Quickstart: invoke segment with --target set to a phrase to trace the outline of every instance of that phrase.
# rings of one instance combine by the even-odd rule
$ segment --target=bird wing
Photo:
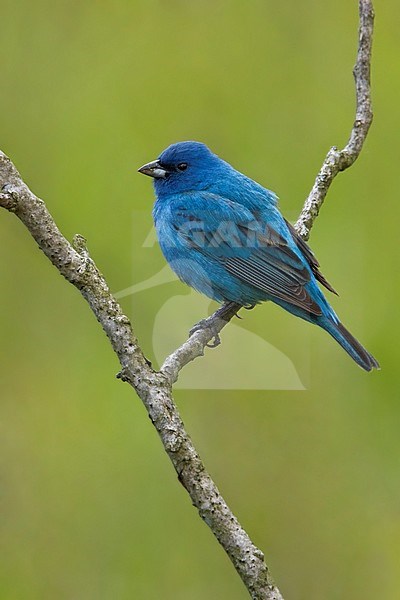
[[[173,220],[176,233],[189,247],[200,252],[208,258],[221,264],[231,275],[263,292],[272,299],[276,298],[303,309],[309,313],[316,315],[322,315],[321,308],[311,297],[305,286],[311,279],[308,257],[303,257],[291,247],[282,233],[286,232],[285,223],[281,234],[273,225],[258,221],[252,211],[243,206],[212,194],[203,192],[192,195],[187,193],[186,201],[182,202],[182,197],[173,212]]]
[[[306,242],[301,238],[292,224],[285,219],[286,224],[296,244],[306,259],[309,264],[312,271],[317,280],[326,288],[334,294],[338,295],[338,293],[331,285],[320,271],[319,268],[320,266],[318,261],[310,248]]]

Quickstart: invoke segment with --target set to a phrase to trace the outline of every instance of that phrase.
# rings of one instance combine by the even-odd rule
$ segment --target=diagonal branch
[[[62,275],[80,291],[107,335],[121,365],[121,370],[118,377],[132,386],[145,405],[150,418],[177,473],[179,480],[188,492],[201,517],[207,524],[223,547],[253,598],[269,600],[282,600],[282,596],[272,580],[262,552],[255,546],[226,503],[204,466],[184,426],[172,397],[171,383],[164,373],[154,371],[142,353],[129,321],[112,295],[104,278],[90,257],[83,236],[75,236],[73,246],[61,234],[43,201],[35,196],[23,181],[10,159],[0,152],[0,206],[14,213],[25,225],[41,249]],[[193,343],[196,339],[205,345],[209,340],[199,332],[193,335]],[[184,350],[180,355],[184,361]]]
[[[79,290],[104,330],[121,364],[119,378],[131,385],[143,402],[182,484],[189,494],[201,517],[208,525],[228,555],[253,599],[262,600],[284,600],[272,579],[262,553],[253,543],[229,508],[204,466],[185,428],[173,400],[171,386],[177,379],[181,368],[204,353],[205,347],[214,339],[214,346],[219,342],[218,334],[240,308],[237,304],[224,306],[195,328],[193,335],[166,360],[160,372],[154,371],[141,350],[130,322],[112,295],[104,278],[89,255],[84,238],[76,236],[72,245],[62,235],[43,202],[31,192],[8,157],[0,152],[0,206],[13,213],[23,222],[41,249],[62,275]],[[303,239],[307,238],[331,183],[338,172],[349,167],[359,155],[372,119],[369,79],[373,21],[373,8],[370,0],[359,0],[360,17],[359,48],[354,74],[356,82],[357,102],[356,118],[348,144],[341,152],[334,148],[329,151],[296,224],[296,229]]]

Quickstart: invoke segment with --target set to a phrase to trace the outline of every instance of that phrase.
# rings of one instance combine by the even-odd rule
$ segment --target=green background
[[[3,0],[1,10],[0,61],[0,148],[13,159],[29,186],[43,198],[67,238],[78,232],[87,237],[90,250],[114,291],[123,289],[155,274],[165,265],[158,247],[141,248],[151,226],[152,190],[148,179],[137,174],[135,168],[157,156],[168,143],[185,139],[201,139],[238,168],[279,194],[283,213],[294,221],[329,146],[345,144],[354,116],[353,66],[357,39],[357,1],[195,1],[37,2]],[[262,549],[285,598],[311,600],[397,598],[400,554],[399,331],[398,189],[399,123],[399,7],[396,1],[378,2],[373,63],[374,123],[359,162],[335,180],[310,240],[328,278],[342,295],[331,300],[346,325],[381,362],[382,371],[366,374],[324,333],[268,304],[246,314],[242,327],[258,333],[288,356],[305,376],[307,391],[177,390],[176,399],[186,425],[213,477],[247,531]],[[1,259],[0,362],[1,426],[0,596],[2,600],[244,599],[248,595],[226,556],[197,515],[170,464],[137,396],[114,377],[119,367],[105,336],[79,294],[59,276],[14,216],[0,212]],[[176,281],[121,300],[150,358],[154,357],[150,333],[155,315],[172,295],[191,303],[186,287]],[[219,349],[226,375],[230,371],[223,344]],[[272,366],[256,355],[260,371]],[[177,314],[186,331],[193,323]],[[174,322],[166,322],[165,335],[175,329]]]

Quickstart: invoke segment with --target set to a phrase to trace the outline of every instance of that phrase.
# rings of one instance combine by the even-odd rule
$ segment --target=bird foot
[[[221,342],[220,337],[213,319],[213,315],[200,321],[190,329],[189,334],[190,337],[198,331],[202,331],[205,329],[211,330],[213,336],[211,341],[206,344],[206,347],[213,348],[217,347]]]
[[[198,322],[189,332],[189,336],[191,336],[196,332],[206,329],[211,330],[212,336],[211,340],[205,345],[210,348],[214,348],[220,345],[221,341],[219,333],[224,325],[235,315],[240,318],[237,314],[238,310],[243,306],[233,302],[227,302],[222,306],[212,315]]]

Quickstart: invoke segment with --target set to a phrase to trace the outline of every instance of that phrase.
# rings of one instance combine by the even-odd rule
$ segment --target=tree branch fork
[[[131,385],[143,402],[182,484],[188,492],[201,517],[208,525],[228,555],[252,597],[258,600],[283,600],[281,593],[273,581],[261,550],[255,546],[228,506],[205,468],[184,426],[172,397],[172,386],[177,380],[181,369],[190,362],[203,355],[206,347],[214,340],[214,345],[219,344],[219,333],[241,307],[231,303],[220,308],[210,317],[203,320],[186,342],[166,358],[159,372],[155,371],[142,352],[129,319],[113,296],[105,279],[90,256],[84,238],[77,234],[71,243],[62,235],[43,201],[30,190],[9,158],[0,151],[0,206],[13,213],[21,220],[46,256],[64,277],[80,291],[105,332],[121,364],[119,378]],[[351,166],[360,154],[372,120],[370,92],[370,64],[374,14],[371,0],[359,0],[359,43],[354,75],[356,87],[356,118],[347,144],[341,151],[334,147],[329,150],[294,228],[303,239],[307,239],[330,186],[337,174]]]

